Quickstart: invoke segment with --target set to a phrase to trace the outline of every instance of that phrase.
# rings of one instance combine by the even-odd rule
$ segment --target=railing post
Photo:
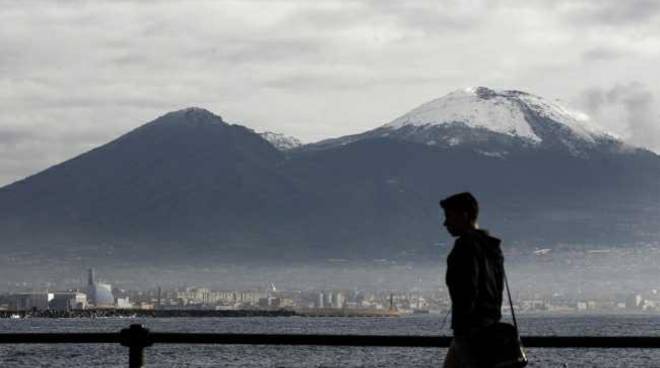
[[[140,324],[131,324],[129,328],[121,330],[120,334],[121,338],[121,345],[129,348],[129,368],[139,368],[143,367],[144,361],[144,348],[152,345],[152,343],[149,339],[149,329],[145,328]]]

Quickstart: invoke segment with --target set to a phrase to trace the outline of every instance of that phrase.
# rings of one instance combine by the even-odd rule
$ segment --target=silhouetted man
[[[457,238],[447,260],[446,283],[448,287],[452,305],[451,327],[453,331],[454,337],[444,362],[444,368],[460,367],[465,368],[480,367],[478,353],[473,337],[477,335],[481,329],[499,321],[501,317],[501,310],[503,286],[503,259],[499,239],[489,236],[487,232],[478,228],[477,221],[479,209],[477,201],[470,193],[465,192],[453,195],[441,201],[440,205],[444,211],[445,218],[444,225],[452,236]]]

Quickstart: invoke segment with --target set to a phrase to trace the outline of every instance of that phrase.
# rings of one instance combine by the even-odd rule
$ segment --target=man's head
[[[468,192],[461,193],[458,193],[444,199],[439,202],[444,211],[445,217],[444,225],[452,236],[461,236],[466,232],[477,227],[477,219],[479,210],[478,203],[474,196]]]

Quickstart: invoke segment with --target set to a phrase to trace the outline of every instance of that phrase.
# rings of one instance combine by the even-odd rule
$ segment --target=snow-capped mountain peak
[[[429,127],[442,125],[463,124],[470,128],[479,128],[523,139],[533,143],[539,143],[544,139],[530,120],[532,115],[548,119],[565,127],[567,131],[576,137],[588,142],[592,142],[599,137],[610,136],[607,132],[596,127],[590,123],[587,116],[583,114],[574,113],[559,105],[529,93],[513,90],[495,90],[484,87],[477,87],[458,90],[424,104],[401,116],[383,127],[389,129],[398,129],[404,127]]]
[[[423,104],[387,124],[363,133],[327,140],[304,146],[308,149],[323,149],[350,144],[364,139],[381,138],[409,142],[450,149],[459,148],[467,148],[485,156],[504,157],[514,152],[522,152],[530,149],[537,150],[552,151],[577,157],[590,157],[595,153],[602,152],[619,153],[635,150],[635,147],[628,145],[619,138],[594,124],[587,115],[571,111],[560,104],[529,93],[516,90],[495,90],[484,87],[474,87],[457,90]]]

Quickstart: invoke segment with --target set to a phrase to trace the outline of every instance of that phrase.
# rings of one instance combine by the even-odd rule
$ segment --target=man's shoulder
[[[464,234],[460,237],[461,243],[474,245],[477,244],[492,244],[497,243],[498,245],[502,242],[500,239],[492,235],[486,230],[480,229],[469,231]]]
[[[483,235],[482,235],[476,230],[472,230],[474,231],[469,231],[464,234],[461,235],[456,241],[457,245],[463,245],[467,247],[473,247],[481,242]]]
[[[478,251],[478,242],[472,236],[464,235],[457,238],[452,253],[463,256],[475,255]]]
[[[477,229],[479,230],[470,231],[460,236],[455,243],[455,248],[460,250],[461,253],[479,254],[485,250],[485,248],[499,248],[501,240],[492,236],[484,230]]]

